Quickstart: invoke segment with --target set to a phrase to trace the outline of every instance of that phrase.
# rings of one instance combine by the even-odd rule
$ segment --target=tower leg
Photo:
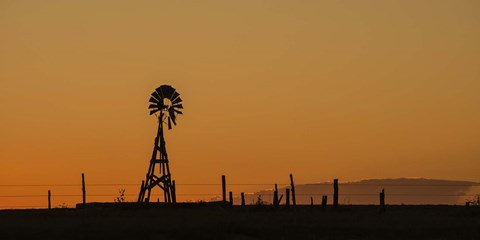
[[[151,193],[152,189],[157,186],[163,190],[164,194],[164,203],[170,203],[176,200],[174,196],[175,189],[173,189],[170,171],[168,163],[169,163],[168,156],[166,150],[165,143],[163,135],[162,121],[162,113],[159,118],[159,126],[155,140],[154,151],[153,149],[152,157],[150,161],[150,165],[146,177],[146,179],[142,185],[139,195],[138,202],[150,202]],[[155,175],[155,168],[158,163],[159,175]]]

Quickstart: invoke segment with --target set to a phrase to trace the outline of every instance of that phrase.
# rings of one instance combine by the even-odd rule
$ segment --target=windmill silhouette
[[[149,101],[151,104],[149,105],[150,115],[155,114],[158,119],[158,126],[157,135],[154,142],[154,147],[148,171],[147,170],[146,179],[142,183],[138,199],[138,202],[149,202],[152,189],[157,186],[164,191],[164,203],[176,203],[175,187],[174,180],[172,185],[172,180],[169,165],[168,155],[166,150],[163,127],[166,122],[168,129],[172,129],[172,123],[176,126],[176,116],[179,114],[184,114],[178,109],[183,109],[182,100],[179,93],[174,88],[169,85],[162,85],[153,92]],[[158,166],[158,176],[155,172],[157,164]]]

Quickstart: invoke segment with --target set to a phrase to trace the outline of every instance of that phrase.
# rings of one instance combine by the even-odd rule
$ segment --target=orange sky
[[[344,181],[368,178],[419,177],[480,181],[480,107],[480,27],[480,1],[413,1],[137,1],[0,1],[0,184],[41,184],[80,183],[80,173],[85,172],[90,183],[140,183],[146,173],[156,128],[156,119],[148,115],[148,99],[151,92],[161,84],[171,84],[183,95],[185,115],[179,117],[177,127],[165,133],[173,177],[179,183],[217,183],[225,173],[229,182],[244,183],[288,182],[288,173],[294,173],[299,183],[327,181],[337,177]],[[37,191],[43,194],[47,189],[0,188],[0,195],[24,194]],[[0,206],[12,204],[20,199],[0,198]],[[136,195],[139,187],[132,185],[126,193]],[[68,191],[60,188],[54,191],[59,194]],[[24,204],[37,204],[31,199]]]

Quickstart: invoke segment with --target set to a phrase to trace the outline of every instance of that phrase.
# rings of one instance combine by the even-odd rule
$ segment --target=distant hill
[[[394,179],[370,179],[353,182],[339,182],[339,204],[378,204],[379,200],[379,192],[383,189],[385,189],[387,204],[448,204],[452,205],[457,204],[465,204],[465,201],[473,198],[475,194],[480,194],[480,184],[475,182],[434,179],[416,178],[398,178]],[[315,204],[320,204],[322,195],[328,195],[328,204],[331,204],[333,197],[333,183],[329,182],[320,183],[295,185],[297,204],[310,204],[310,197],[313,197]],[[271,203],[273,198],[273,189],[250,193],[245,196],[247,204],[255,202],[260,195],[263,201]],[[285,195],[285,186],[279,189],[279,195]],[[286,199],[282,199],[283,205]],[[240,201],[236,199],[237,204]]]

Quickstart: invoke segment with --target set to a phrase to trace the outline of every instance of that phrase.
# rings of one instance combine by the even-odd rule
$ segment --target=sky
[[[0,185],[79,184],[81,172],[86,174],[88,183],[140,184],[146,173],[156,131],[156,119],[148,114],[148,100],[152,91],[161,84],[170,84],[181,94],[185,108],[174,129],[165,132],[172,176],[178,184],[220,183],[220,176],[225,173],[229,184],[288,183],[288,174],[293,173],[297,182],[306,183],[330,181],[334,178],[347,181],[375,178],[418,177],[459,180],[480,181],[480,107],[480,29],[480,2],[475,0],[297,1],[219,1],[46,1],[0,0]],[[0,187],[0,195],[45,194],[46,189],[54,188],[54,194],[77,194],[79,188],[55,187]],[[38,200],[2,197],[0,206],[35,205]],[[111,186],[108,191],[114,195],[117,188],[126,188],[132,202],[140,186]],[[180,193],[215,191],[185,187],[177,187]],[[100,194],[108,190],[98,187],[92,192]],[[255,189],[239,186],[234,191]],[[79,199],[68,198],[70,206]]]

